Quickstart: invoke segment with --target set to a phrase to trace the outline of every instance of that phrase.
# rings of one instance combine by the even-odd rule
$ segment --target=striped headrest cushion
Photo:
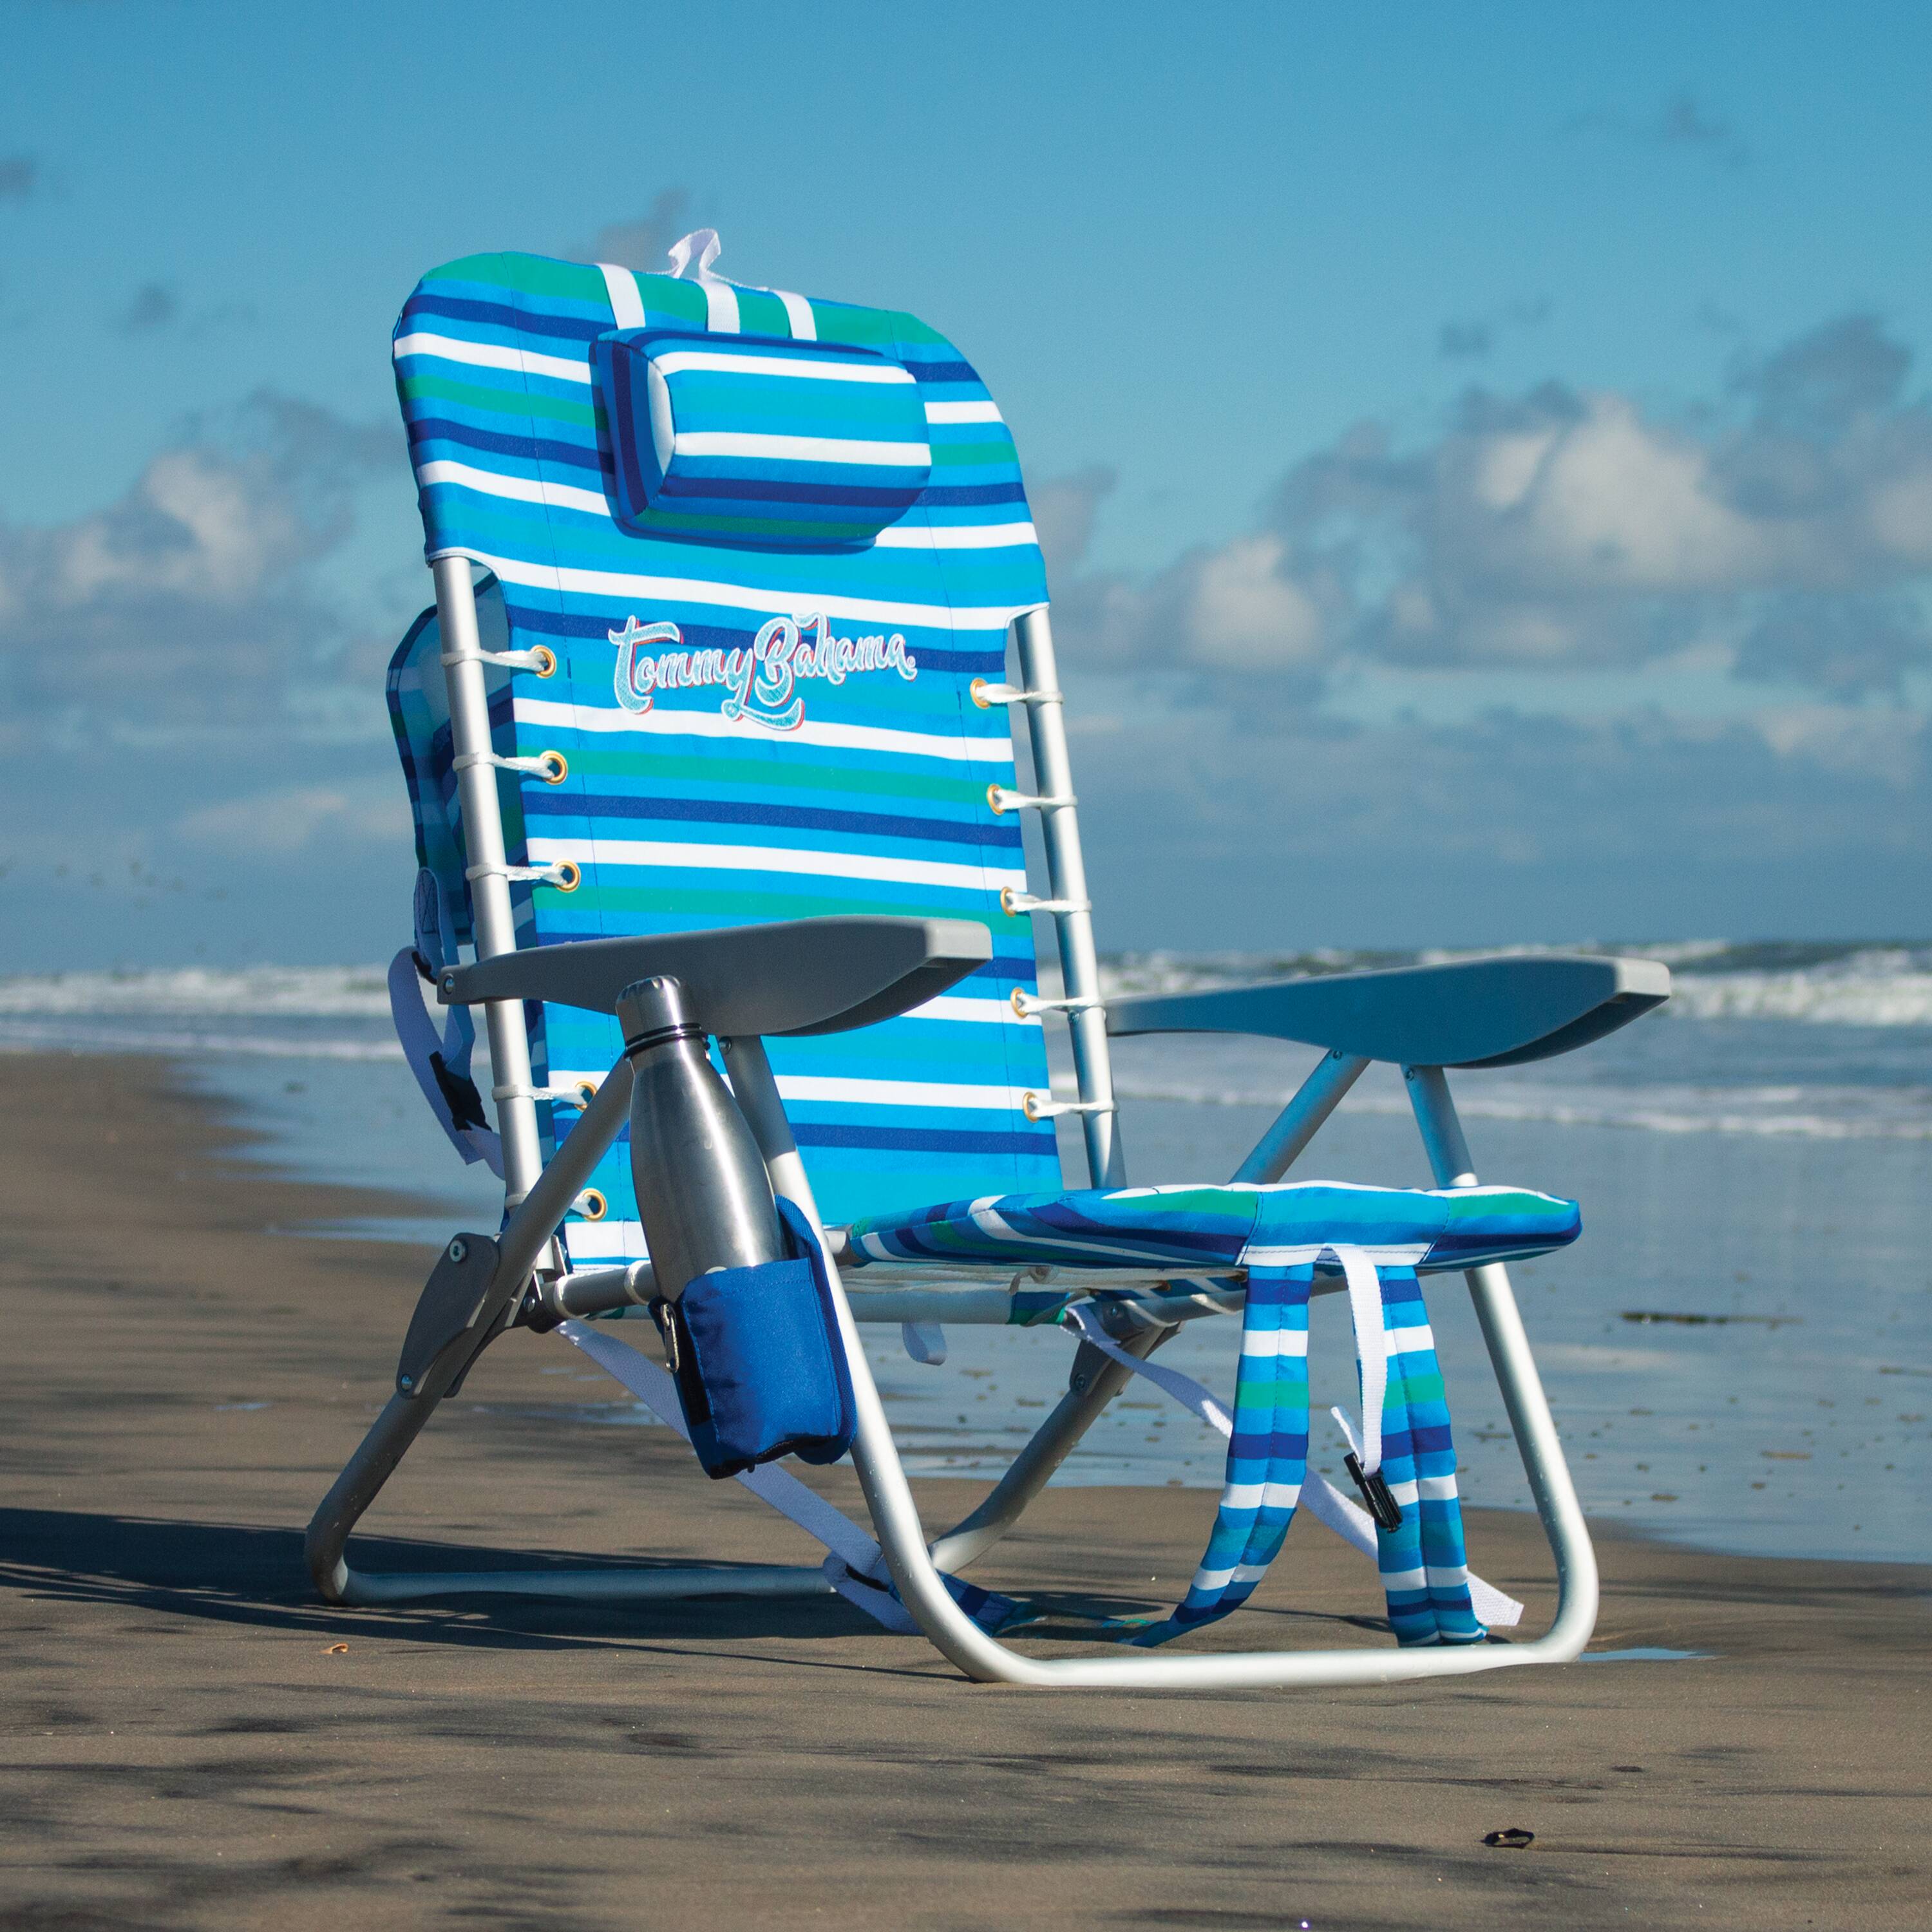
[[[925,490],[932,463],[918,384],[901,363],[869,350],[826,344],[650,328],[608,332],[593,345],[598,381],[611,438],[619,524],[643,536],[680,536],[743,545],[825,546],[866,543],[905,513]]]

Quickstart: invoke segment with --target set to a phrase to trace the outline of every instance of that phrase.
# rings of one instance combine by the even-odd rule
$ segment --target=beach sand
[[[0,1508],[0,1922],[10,1928],[601,1927],[1583,1927],[1920,1928],[1932,1922],[1928,1673],[1932,1569],[1739,1559],[1603,1534],[1605,1606],[1593,1648],[1708,1651],[1701,1660],[1587,1663],[1423,1686],[1318,1694],[1046,1693],[968,1685],[922,1641],[883,1635],[836,1600],[612,1610],[494,1602],[386,1612],[331,1610],[312,1598],[299,1555],[306,1519],[384,1397],[429,1256],[400,1245],[299,1237],[301,1226],[392,1210],[396,1202],[290,1182],[234,1157],[239,1129],[155,1060],[0,1058],[5,1497]],[[808,1562],[814,1548],[730,1485],[710,1485],[665,1431],[596,1425],[619,1391],[561,1340],[515,1334],[498,1343],[413,1452],[356,1547],[368,1567],[574,1554]],[[1036,1594],[1046,1586],[1120,1608],[1170,1604],[1198,1556],[1213,1500],[1198,1490],[1054,1490],[974,1578]],[[1300,1524],[1254,1606],[1211,1636],[1226,1646],[1383,1642],[1366,1566],[1314,1525]],[[1532,1518],[1478,1510],[1469,1523],[1477,1567],[1548,1616],[1548,1562]],[[929,1527],[962,1513],[972,1484],[920,1485]],[[1486,1832],[1532,1830],[1528,1850],[1487,1849]]]

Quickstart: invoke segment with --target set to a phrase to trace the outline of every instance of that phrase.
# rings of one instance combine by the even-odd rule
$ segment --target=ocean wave
[[[310,968],[263,966],[233,970],[199,967],[153,970],[92,970],[0,977],[0,1016],[183,1015],[302,1018],[386,1018],[389,1012],[384,967],[368,966]]]
[[[282,1034],[233,1032],[196,1028],[135,1027],[99,1023],[89,1016],[84,1023],[0,1018],[0,1052],[186,1054],[356,1061],[389,1061],[403,1059],[402,1048],[393,1037],[350,1038],[289,1032]]]

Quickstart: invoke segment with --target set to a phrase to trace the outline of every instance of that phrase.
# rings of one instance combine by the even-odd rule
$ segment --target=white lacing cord
[[[1096,997],[1043,999],[1027,994],[1023,989],[1016,988],[1009,1002],[1019,1017],[1024,1019],[1048,1012],[1074,1013],[1103,1008],[1104,1003]]]
[[[578,1086],[538,1088],[524,1084],[512,1082],[492,1086],[492,1098],[498,1101],[514,1099],[554,1102],[582,1108],[588,1106],[591,1096]]]
[[[465,878],[472,882],[484,878],[496,877],[512,882],[534,882],[550,884],[564,891],[574,891],[581,879],[581,870],[573,861],[566,860],[542,866],[478,864],[466,868]]]
[[[1056,1102],[1029,1090],[1022,1094],[1022,1111],[1028,1120],[1037,1122],[1061,1116],[1117,1112],[1117,1107],[1112,1101]]]
[[[976,706],[984,710],[996,705],[1064,704],[1063,693],[1056,689],[1028,690],[1004,683],[992,683],[976,676],[969,686],[969,694]]]
[[[1091,901],[1039,898],[1009,886],[1001,888],[1000,897],[1002,909],[1010,916],[1037,912],[1062,917],[1091,911]]]
[[[1042,812],[1071,808],[1077,803],[1076,796],[1072,794],[1054,796],[1024,794],[993,783],[987,787],[986,795],[990,808],[997,816],[1009,810],[1037,809]]]
[[[548,749],[534,755],[506,757],[490,752],[470,752],[457,754],[452,760],[452,768],[458,772],[481,766],[540,776],[552,784],[561,784],[568,774],[568,763],[562,752]]]
[[[440,662],[446,668],[472,662],[491,664],[512,669],[534,670],[541,678],[549,678],[558,668],[556,656],[548,646],[538,646],[526,650],[495,652],[480,650],[468,652],[450,652],[442,654]]]

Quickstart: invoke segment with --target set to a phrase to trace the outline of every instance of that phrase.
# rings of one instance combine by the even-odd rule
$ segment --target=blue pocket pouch
[[[721,1479],[790,1454],[814,1464],[835,1462],[850,1445],[856,1423],[849,1374],[818,1245],[796,1208],[782,1200],[778,1204],[796,1258],[702,1274],[688,1283],[679,1299],[654,1301],[652,1310],[662,1334],[694,1448],[708,1475]]]

